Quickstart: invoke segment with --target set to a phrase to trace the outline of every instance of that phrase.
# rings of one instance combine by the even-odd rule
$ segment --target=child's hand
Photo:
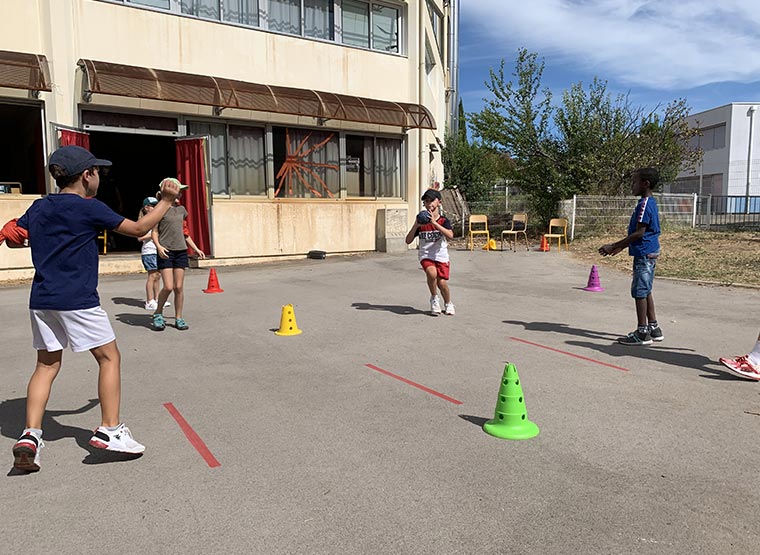
[[[198,249],[195,249],[195,251],[200,259],[205,259],[206,257],[205,253],[202,251]]]
[[[162,258],[166,259],[169,257],[168,252],[168,250],[164,247],[160,245],[156,245],[158,255]]]
[[[164,179],[161,183],[160,189],[161,195],[161,200],[166,200],[173,204],[180,191],[179,186],[176,180],[170,179]]]
[[[603,256],[609,255],[613,256],[618,253],[623,249],[621,248],[615,248],[612,244],[604,245],[598,249],[599,254]]]

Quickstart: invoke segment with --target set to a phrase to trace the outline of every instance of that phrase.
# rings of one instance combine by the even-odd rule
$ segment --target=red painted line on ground
[[[164,406],[177,423],[191,444],[199,453],[207,463],[209,467],[214,468],[220,466],[219,462],[213,455],[202,440],[175,407],[172,403],[164,403]]]
[[[462,402],[439,392],[417,383],[395,374],[371,364],[366,364],[367,367],[403,382],[414,387],[448,401],[456,405],[461,405]]]
[[[613,368],[619,370],[627,372],[629,371],[629,369],[621,367],[586,357],[557,349],[532,342],[514,337],[510,337],[510,339],[527,344],[562,354],[590,362]]]

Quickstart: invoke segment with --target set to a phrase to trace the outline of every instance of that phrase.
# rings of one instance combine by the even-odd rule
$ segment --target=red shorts
[[[437,273],[437,277],[445,280],[449,280],[450,270],[450,262],[441,262],[435,261],[428,259],[424,259],[420,261],[423,269],[426,269],[431,266],[435,266]]]

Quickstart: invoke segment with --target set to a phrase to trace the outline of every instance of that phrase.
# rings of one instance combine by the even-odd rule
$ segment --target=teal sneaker
[[[165,324],[164,319],[162,314],[153,314],[152,321],[153,329],[157,331],[161,331],[165,329]]]
[[[177,318],[175,322],[175,325],[176,329],[181,330],[186,330],[190,328],[183,318]]]

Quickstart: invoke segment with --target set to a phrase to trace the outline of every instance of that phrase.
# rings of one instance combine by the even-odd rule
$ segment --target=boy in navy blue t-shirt
[[[602,256],[615,255],[627,246],[630,254],[633,258],[633,273],[631,294],[635,301],[637,320],[637,328],[626,336],[618,339],[619,343],[626,345],[648,345],[655,341],[664,341],[664,335],[657,321],[652,291],[656,262],[660,252],[659,236],[660,228],[657,204],[651,193],[659,181],[659,172],[653,168],[640,168],[633,173],[632,193],[641,196],[633,213],[628,228],[628,236],[618,242],[601,246],[598,251]]]
[[[145,448],[133,439],[130,431],[119,419],[120,395],[120,355],[107,314],[101,307],[97,291],[98,275],[98,251],[96,237],[104,228],[137,238],[152,229],[171,206],[179,188],[173,185],[162,190],[162,199],[152,212],[137,222],[121,217],[96,198],[101,171],[112,164],[107,160],[98,159],[84,148],[72,145],[60,148],[51,155],[48,168],[61,192],[37,200],[17,222],[18,227],[27,230],[35,269],[29,304],[34,347],[37,351],[37,363],[27,389],[26,428],[13,448],[14,468],[30,472],[39,470],[40,452],[43,446],[41,425],[53,382],[61,367],[63,349],[70,345],[73,352],[91,351],[99,366],[98,390],[103,420],[88,443],[92,446],[117,452],[142,453]]]

